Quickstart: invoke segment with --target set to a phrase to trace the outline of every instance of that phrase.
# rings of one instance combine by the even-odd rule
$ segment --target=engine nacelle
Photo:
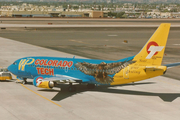
[[[42,77],[35,77],[33,81],[34,86],[42,88],[53,88],[54,86],[54,82],[50,81],[43,81],[44,78]]]

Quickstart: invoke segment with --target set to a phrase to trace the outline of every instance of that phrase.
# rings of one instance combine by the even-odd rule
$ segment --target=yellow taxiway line
[[[47,98],[43,96],[32,90],[25,86],[26,85],[21,84],[23,87],[30,91],[39,96],[52,103],[60,107],[62,107],[62,106],[58,104]],[[20,81],[19,79],[18,81]]]

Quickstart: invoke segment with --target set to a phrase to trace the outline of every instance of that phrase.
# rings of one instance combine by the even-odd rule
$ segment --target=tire
[[[23,85],[27,84],[27,81],[23,81],[21,82]]]

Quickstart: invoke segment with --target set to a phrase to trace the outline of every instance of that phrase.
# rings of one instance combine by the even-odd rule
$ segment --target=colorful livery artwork
[[[8,67],[8,70],[17,76],[17,78],[23,80],[23,83],[26,83],[26,79],[29,78],[34,79],[33,83],[36,87],[47,88],[52,88],[58,84],[65,83],[69,83],[69,91],[75,91],[75,86],[72,84],[77,83],[81,84],[82,83],[87,84],[88,88],[92,88],[96,85],[116,85],[129,83],[147,79],[161,75],[165,73],[168,67],[180,65],[180,63],[171,64],[165,65],[161,65],[166,44],[170,28],[170,24],[164,23],[159,26],[159,27],[153,35],[137,55],[119,60],[114,61],[108,60],[98,60],[86,59],[70,58],[48,57],[42,57],[38,56],[34,57],[27,57],[16,60],[13,64]]]
[[[76,63],[75,65],[79,70],[87,75],[89,75],[94,76],[96,81],[103,84],[109,84],[113,82],[113,77],[108,76],[111,75],[112,75],[117,73],[127,66],[132,63],[135,63],[132,61],[126,61],[128,62],[124,61],[126,62],[122,62],[108,63],[102,62],[99,64],[93,64],[85,62],[79,63],[81,62]]]

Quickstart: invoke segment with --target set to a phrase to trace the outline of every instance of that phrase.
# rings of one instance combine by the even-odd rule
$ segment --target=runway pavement
[[[133,25],[101,25],[103,24],[99,25],[95,25],[97,24],[93,25],[95,24],[85,25],[74,24],[72,25],[73,24],[67,25],[52,25],[54,24],[50,25],[46,25],[42,24],[44,25],[38,24],[0,24],[1,29],[3,28],[7,28],[5,27],[10,28],[8,27],[13,28],[100,28],[98,27],[103,28],[107,27],[116,28],[120,27],[127,28],[140,28],[138,27],[143,28],[150,28],[148,27],[152,28],[150,27],[155,28],[156,28],[161,24],[151,25],[146,25],[148,24],[144,25],[143,24]],[[171,25],[171,27],[179,28],[180,26],[180,25]]]
[[[94,27],[92,28],[106,27],[110,27],[114,28],[119,27],[129,27],[127,28],[132,27],[142,27],[146,28],[151,27],[157,27],[161,24],[153,25],[145,25],[141,24],[137,25],[92,25],[94,24],[90,25],[79,25],[77,24],[73,25],[75,24],[71,25],[48,25],[32,24],[0,24],[1,29],[2,28],[5,27],[18,28],[16,27],[21,28],[26,28],[24,27],[30,28],[28,27],[33,28],[52,28],[50,27],[55,28],[61,27],[59,28],[63,27],[64,28],[70,28],[68,27],[73,28],[81,27],[85,28],[87,27],[89,28]],[[171,27],[176,27],[176,28],[180,27],[180,25],[171,25]]]
[[[76,28],[65,29],[59,30],[53,28],[51,29],[47,28],[27,30],[22,29],[8,30],[0,30],[0,36],[6,38],[12,39],[21,42],[39,46],[46,48],[52,49],[75,55],[82,56],[93,59],[105,59],[116,60],[135,55],[139,52],[144,45],[154,32],[155,32],[156,28],[149,29],[145,28],[144,29],[138,28],[134,29],[126,27],[128,29],[119,29],[113,28],[110,30],[106,28],[102,29],[96,28],[92,28],[91,30],[83,28],[80,31]],[[179,41],[180,35],[180,30],[175,30],[171,28],[164,56],[163,63],[161,64],[167,64],[176,62],[180,62],[180,39]],[[180,76],[176,76],[179,74],[180,66],[172,69],[168,69],[166,76],[180,80]],[[125,43],[124,40],[128,40],[128,43]]]
[[[180,114],[180,81],[160,76],[155,78],[135,83],[112,87],[98,87],[93,90],[87,90],[85,86],[77,86],[77,92],[73,93],[66,92],[66,85],[61,86],[63,91],[59,91],[59,88],[55,88],[55,90],[50,90],[38,88],[34,87],[30,82],[33,80],[28,80],[28,84],[24,86],[13,81],[0,82],[0,94],[1,98],[0,100],[1,104],[0,105],[1,119],[24,120],[24,119],[29,120],[35,119],[44,120],[55,120],[59,119],[76,120],[90,120],[94,119],[105,120],[119,119],[128,120],[161,120],[159,119],[168,120],[179,120]],[[69,54],[54,50],[49,49],[12,40],[0,37],[0,41],[1,45],[0,50],[0,66],[6,66],[10,65],[13,61],[21,57],[30,56],[54,56],[73,57],[74,55]]]
[[[127,25],[132,25],[136,24],[137,25],[141,24],[146,25],[157,25],[161,23],[173,23],[171,24],[176,25],[180,24],[180,19],[120,19],[102,18],[1,18],[0,16],[0,23],[7,24],[46,24],[50,23],[59,25],[66,24],[71,24],[88,25],[93,24],[100,25],[98,24],[105,25],[124,25],[129,24]]]

